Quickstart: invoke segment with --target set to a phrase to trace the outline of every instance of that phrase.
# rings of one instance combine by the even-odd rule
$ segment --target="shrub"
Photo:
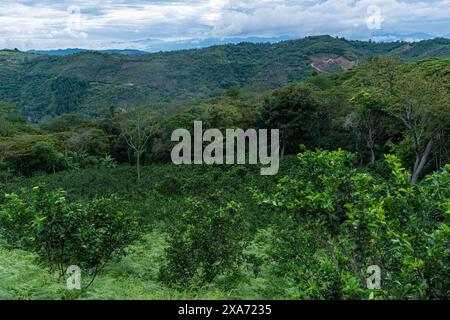
[[[279,208],[284,208],[288,210],[297,212],[303,216],[314,220],[318,219],[324,223],[332,233],[336,233],[340,223],[346,218],[345,207],[345,203],[348,198],[351,191],[350,186],[351,177],[356,173],[356,157],[350,152],[340,150],[338,151],[322,151],[318,152],[310,151],[306,151],[298,155],[298,160],[300,163],[297,169],[281,179],[278,185],[278,191],[269,201]]]
[[[65,168],[64,155],[58,150],[62,150],[62,140],[65,138],[61,135],[20,135],[5,139],[0,139],[0,150],[2,153],[0,157],[0,162],[4,162],[6,166],[11,168],[27,176],[31,176],[36,171],[45,171],[51,173],[61,170]]]
[[[272,196],[256,195],[260,202],[268,204],[282,215],[275,220],[280,238],[275,242],[271,257],[278,263],[278,271],[294,280],[303,297],[309,292],[308,298],[335,298],[441,299],[450,296],[448,259],[450,232],[449,224],[450,202],[450,181],[449,164],[441,171],[427,177],[420,185],[410,183],[410,174],[402,168],[399,160],[393,156],[387,156],[386,161],[392,172],[387,180],[355,168],[352,154],[342,151],[305,151],[298,156],[302,166],[296,173],[281,179],[277,192]],[[382,287],[371,291],[366,288],[367,266],[378,265],[382,271]]]
[[[247,233],[247,226],[244,219],[240,204],[232,201],[227,203],[225,207],[214,208],[214,206],[205,202],[194,199],[189,199],[192,209],[188,210],[178,219],[173,221],[173,225],[170,229],[170,235],[169,246],[166,252],[168,263],[161,271],[160,278],[167,284],[179,284],[190,281],[197,281],[201,284],[213,281],[215,277],[227,271],[235,270],[242,253]]]
[[[67,203],[65,192],[61,190],[47,192],[45,188],[35,187],[30,199],[22,199],[13,194],[6,197],[6,203],[0,206],[0,225],[3,235],[11,246],[17,246],[36,252],[41,262],[53,269],[57,270],[62,278],[68,265],[77,265],[85,272],[92,277],[90,284],[107,261],[116,256],[124,255],[124,248],[136,238],[136,223],[133,217],[122,212],[114,200],[102,199],[94,200],[86,204],[81,202]]]

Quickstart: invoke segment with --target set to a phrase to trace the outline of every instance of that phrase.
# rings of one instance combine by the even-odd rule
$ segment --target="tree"
[[[7,153],[9,149],[8,146],[2,145],[0,145],[0,169],[5,160],[7,156]]]
[[[5,239],[10,246],[34,251],[42,263],[59,272],[60,278],[64,276],[67,267],[75,264],[92,277],[84,288],[89,287],[107,262],[113,258],[125,255],[125,247],[134,241],[137,236],[137,225],[135,217],[122,211],[117,200],[113,199],[96,199],[89,202],[68,202],[64,190],[49,191],[43,187],[34,187],[30,197],[22,198],[15,194],[7,194],[5,203],[0,205],[0,228]]]
[[[58,116],[65,113],[78,111],[79,106],[81,103],[89,87],[89,82],[76,78],[58,77],[51,82],[51,89],[53,93],[53,102],[52,106],[54,111]]]
[[[25,121],[20,115],[19,111],[20,111],[18,107],[11,103],[7,102],[0,101],[0,136],[7,136],[12,135],[16,132],[24,125]]]
[[[301,163],[280,180],[275,189],[275,193],[267,195],[257,190],[253,190],[256,200],[268,210],[276,210],[273,216],[276,233],[271,240],[273,247],[269,253],[283,279],[294,279],[296,291],[293,297],[315,299],[377,298],[386,299],[441,299],[449,296],[448,276],[450,269],[448,262],[450,231],[448,211],[449,207],[448,195],[450,191],[450,165],[446,165],[441,171],[426,176],[421,184],[412,184],[408,172],[403,168],[399,159],[391,155],[385,155],[390,174],[384,179],[357,166],[356,156],[346,151],[325,151],[317,150],[300,153],[297,158]],[[368,289],[366,267],[376,265],[382,269],[382,283],[379,289]]]
[[[57,117],[42,125],[41,124],[41,128],[46,131],[52,133],[61,132],[78,131],[89,127],[90,123],[77,114],[64,114],[64,115]]]
[[[142,156],[146,150],[151,137],[153,136],[151,129],[155,122],[155,116],[150,112],[142,108],[134,108],[123,111],[123,113],[119,115],[120,119],[119,122],[121,130],[121,135],[124,139],[131,150],[134,153],[136,160],[137,180],[140,181],[141,175],[141,162]]]
[[[102,129],[86,129],[72,135],[67,141],[66,145],[70,151],[81,152],[86,152],[90,154],[98,155],[102,155],[108,152],[108,138]]]
[[[279,129],[281,133],[281,143],[282,153],[296,153],[300,144],[304,144],[309,147],[314,147],[320,135],[320,130],[319,103],[314,95],[314,91],[310,87],[300,84],[296,84],[280,89],[276,90],[265,100],[261,114],[262,118],[262,125],[271,129]]]
[[[168,284],[177,285],[196,280],[202,283],[208,283],[213,281],[215,277],[227,271],[235,271],[243,252],[248,235],[248,228],[241,204],[233,201],[227,202],[225,206],[217,203],[210,203],[193,198],[188,198],[187,201],[190,205],[191,209],[185,212],[175,220],[169,229],[169,245],[166,250],[168,263],[160,270],[160,279]]]
[[[52,173],[65,167],[63,154],[59,151],[63,150],[63,144],[62,137],[59,137],[51,135],[36,135],[20,134],[4,139],[0,139],[0,148],[2,153],[1,157],[7,165],[9,167],[27,176],[31,176],[36,171],[44,171]]]
[[[375,71],[376,86],[385,92],[389,100],[386,106],[386,111],[400,121],[412,139],[412,147],[415,157],[411,178],[412,183],[417,183],[429,159],[434,144],[439,134],[448,129],[450,121],[450,92],[444,76],[427,73],[416,65],[400,65],[395,59],[389,58],[379,58],[373,61],[372,67]]]
[[[62,153],[58,152],[53,144],[49,142],[44,141],[40,141],[35,144],[32,148],[31,153],[31,163],[32,167],[38,170],[44,170],[48,172],[52,172],[55,173],[57,168],[62,165],[64,157]]]
[[[8,114],[16,114],[19,112],[19,108],[13,104],[8,102],[0,101],[0,113],[7,115]]]
[[[355,131],[358,141],[362,141],[370,154],[370,164],[374,164],[376,159],[376,150],[378,146],[378,140],[385,130],[387,120],[383,108],[383,101],[379,94],[370,90],[363,89],[353,96],[350,101],[354,107],[354,110],[345,118],[344,127],[351,128]]]

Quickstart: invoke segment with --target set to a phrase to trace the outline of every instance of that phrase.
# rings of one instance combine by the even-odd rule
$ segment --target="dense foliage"
[[[106,206],[108,214],[117,215],[117,207],[124,208],[127,214],[139,213],[141,239],[125,248],[126,257],[108,261],[90,288],[81,295],[85,298],[194,298],[353,299],[375,299],[448,298],[449,200],[450,175],[448,168],[428,176],[420,185],[413,185],[395,157],[389,156],[382,175],[359,167],[355,155],[344,151],[319,151],[303,151],[296,157],[286,156],[283,160],[279,181],[261,176],[251,167],[200,167],[196,169],[166,165],[143,167],[141,185],[134,187],[132,166],[109,169],[90,169],[35,177],[30,179],[16,178],[2,184],[2,189],[15,191],[17,195],[4,199],[3,211],[26,212],[17,205],[27,208],[29,186],[45,183],[49,185],[49,191],[39,196],[42,201],[60,195],[59,187],[68,188],[71,200],[65,206],[78,208],[79,203],[98,203],[98,197],[120,194],[114,203]],[[23,265],[16,272],[29,279],[27,268],[37,269],[34,282],[9,275],[1,289],[4,296],[25,297],[69,298],[70,294],[58,285],[58,276],[40,267],[17,247],[21,242],[8,240],[8,234],[18,237],[20,226],[4,226],[10,233],[1,232],[7,239],[0,260],[0,266],[9,266],[20,261]],[[379,265],[382,271],[381,290],[367,290],[366,271],[369,265]],[[28,246],[30,252],[35,252],[45,268],[45,253]],[[96,217],[107,217],[96,212],[95,205],[83,206]],[[108,229],[115,220],[106,219],[100,224]],[[38,284],[43,282],[50,284],[43,293]],[[86,222],[82,222],[76,234],[80,234]],[[67,223],[78,219],[76,214]],[[51,224],[46,235],[51,235]],[[24,234],[33,237],[33,231]]]
[[[375,54],[397,53],[404,61],[429,56],[448,57],[448,40],[439,39],[412,44],[398,43],[378,44],[312,36],[303,40],[272,44],[221,46],[200,50],[132,56],[86,52],[71,56],[47,57],[10,51],[0,52],[0,98],[10,102],[0,102],[0,299],[80,299],[103,298],[121,299],[200,298],[257,299],[448,299],[450,294],[449,264],[450,224],[450,61],[447,57],[405,62],[393,57],[369,58]],[[171,165],[172,132],[182,127],[192,132],[195,120],[202,120],[204,128],[281,129],[282,160],[278,176],[260,176],[260,165]],[[81,267],[83,291],[69,291],[63,284],[69,264]],[[373,288],[368,280],[377,268],[381,271],[380,288]],[[348,61],[362,64],[355,69]],[[89,109],[89,118],[79,115]]]
[[[171,236],[167,253],[168,264],[161,271],[161,279],[168,283],[183,284],[187,282],[210,282],[223,273],[235,270],[242,254],[245,238],[248,233],[246,226],[246,221],[243,216],[241,205],[231,201],[224,207],[215,208],[217,201],[200,201],[193,199],[188,199],[190,209],[181,215],[170,229]]]
[[[277,266],[285,274],[289,274],[295,281],[298,298],[387,298],[402,299],[447,298],[449,293],[449,274],[448,255],[450,235],[449,220],[450,166],[446,166],[442,172],[431,175],[420,185],[413,185],[396,157],[387,156],[387,164],[393,172],[386,180],[357,168],[355,156],[345,151],[323,152],[306,151],[298,156],[301,166],[299,171],[280,180],[276,193],[271,196],[257,195],[261,202],[271,204],[282,217],[278,232],[281,236],[278,240],[272,255],[281,263]],[[367,276],[366,268],[377,264],[383,271],[383,289],[377,292],[363,290]]]
[[[279,87],[306,79],[313,72],[332,72],[345,70],[375,55],[399,55],[406,60],[416,60],[431,57],[450,57],[450,44],[448,39],[437,39],[413,43],[400,42],[390,43],[377,43],[347,40],[328,36],[317,36],[291,41],[284,41],[276,44],[266,43],[255,44],[249,43],[215,46],[206,49],[156,53],[143,55],[125,55],[95,52],[83,52],[67,56],[49,56],[11,51],[0,51],[0,100],[10,101],[20,106],[26,116],[35,121],[64,113],[78,113],[91,116],[104,115],[111,106],[125,107],[151,104],[154,107],[195,99],[204,99],[234,87],[245,87],[252,91],[260,91]]]
[[[67,203],[64,192],[60,190],[50,192],[40,187],[35,187],[29,200],[24,200],[14,194],[6,194],[6,203],[0,206],[0,224],[1,232],[8,245],[15,248],[27,249],[36,252],[41,262],[58,271],[60,277],[65,276],[67,266],[77,265],[94,278],[103,267],[113,256],[123,254],[123,249],[133,241],[135,236],[136,225],[131,216],[123,213],[113,201],[105,199],[98,199],[85,204],[79,203]]]

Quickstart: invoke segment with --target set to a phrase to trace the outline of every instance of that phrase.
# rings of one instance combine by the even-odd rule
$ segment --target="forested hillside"
[[[429,40],[416,43],[397,42],[393,43],[377,43],[353,41],[325,36],[318,36],[292,41],[285,41],[274,44],[266,43],[259,44],[245,43],[210,47],[205,49],[168,52],[143,55],[124,55],[93,52],[86,52],[65,56],[50,56],[10,51],[0,51],[0,100],[11,102],[19,106],[29,122],[36,122],[67,113],[79,113],[89,117],[103,115],[113,106],[122,107],[145,105],[155,107],[178,104],[188,100],[207,98],[221,93],[225,90],[236,87],[243,87],[252,92],[261,92],[304,80],[313,73],[332,73],[348,69],[361,64],[370,56],[381,55],[397,55],[404,60],[417,60],[429,57],[450,57],[450,40],[446,39]]]
[[[449,40],[438,39],[414,44],[353,42],[327,37],[315,37],[275,44],[248,44],[136,56],[95,53],[83,53],[62,57],[33,55],[3,50],[0,58],[0,299],[429,299],[450,298],[450,73]],[[278,175],[261,176],[261,164],[174,165],[171,158],[173,130],[185,128],[192,134],[194,121],[202,121],[204,129],[279,129],[281,161]],[[82,278],[79,290],[66,287],[67,266],[80,266]],[[374,270],[379,270],[378,281],[370,282]],[[272,147],[261,145],[266,153]]]

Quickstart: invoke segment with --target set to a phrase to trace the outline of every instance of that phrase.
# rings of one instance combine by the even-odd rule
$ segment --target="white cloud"
[[[265,35],[271,36],[279,34],[293,33],[301,35],[330,33],[342,35],[367,37],[371,35],[372,30],[368,28],[366,22],[370,15],[366,10],[371,6],[377,7],[383,22],[381,27],[386,33],[401,32],[417,32],[421,31],[430,32],[436,31],[431,24],[426,31],[420,29],[421,25],[441,21],[447,21],[447,28],[450,28],[450,5],[449,1],[408,2],[396,0],[363,0],[359,1],[347,0],[328,0],[314,3],[303,1],[287,4],[279,1],[269,5],[266,1],[264,6],[258,7],[246,12],[227,11],[214,28],[214,33],[221,36],[229,36],[238,34]]]
[[[215,37],[279,36],[284,35],[303,36],[315,34],[328,34],[344,36],[352,38],[367,38],[380,35],[373,32],[389,34],[423,32],[438,36],[450,33],[450,0],[323,0],[319,1],[305,0],[270,0],[248,1],[226,0],[174,0],[170,1],[120,0],[97,1],[93,0],[63,1],[37,0],[1,0],[0,5],[0,47],[17,47],[21,49],[37,48],[80,47],[92,48],[107,47],[119,43],[125,47],[136,40],[149,38],[167,41],[175,39],[200,39]],[[367,9],[371,6],[376,6],[380,11],[381,29],[368,28],[367,21],[371,14]],[[72,11],[78,7],[81,14]]]

